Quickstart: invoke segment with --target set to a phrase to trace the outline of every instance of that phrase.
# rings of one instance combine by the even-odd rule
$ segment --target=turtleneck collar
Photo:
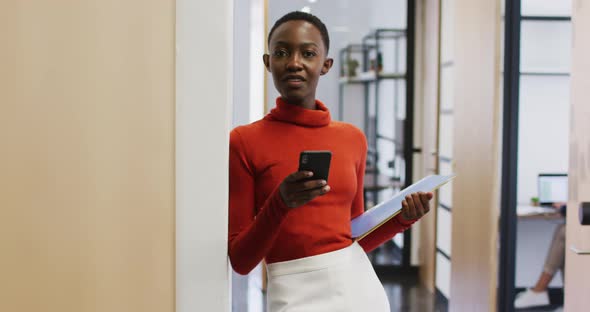
[[[329,111],[325,105],[320,101],[316,99],[315,101],[316,105],[316,110],[308,109],[285,102],[281,97],[278,97],[276,101],[276,107],[272,109],[270,113],[265,116],[264,119],[286,122],[306,127],[322,127],[327,125],[330,123],[331,119]]]

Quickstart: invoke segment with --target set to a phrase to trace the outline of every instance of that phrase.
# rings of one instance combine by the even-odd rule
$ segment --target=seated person
[[[546,259],[543,271],[534,287],[520,293],[515,297],[515,308],[525,308],[537,306],[549,305],[548,286],[557,271],[561,270],[563,277],[565,258],[565,224],[560,224],[555,230],[553,238]],[[553,207],[560,210],[560,212],[565,218],[566,208],[565,203],[555,203]]]

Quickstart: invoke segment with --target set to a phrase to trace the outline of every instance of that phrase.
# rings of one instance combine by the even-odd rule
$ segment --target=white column
[[[176,310],[181,312],[212,311],[230,311],[230,274],[227,255],[228,137],[231,112],[232,90],[233,0],[213,1],[177,0],[176,49],[176,252]]]

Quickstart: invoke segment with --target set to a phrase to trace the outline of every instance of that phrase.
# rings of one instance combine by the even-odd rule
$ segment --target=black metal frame
[[[520,19],[522,21],[571,21],[571,17],[567,16],[521,16]]]
[[[405,168],[406,170],[405,175],[406,177],[405,182],[406,186],[410,186],[413,182],[413,163],[414,153],[419,151],[414,148],[414,87],[415,45],[415,35],[416,5],[414,0],[407,0],[407,30],[406,75],[406,119],[404,133]],[[406,267],[411,266],[411,252],[412,232],[411,230],[404,233],[404,251],[402,265]]]
[[[500,229],[499,285],[497,305],[497,310],[508,312],[514,311],[516,233],[517,219],[515,208],[517,200],[517,175],[519,110],[520,52],[521,0],[505,0],[506,15],[505,20],[504,72],[503,125],[502,174],[501,179],[501,206]]]
[[[447,211],[451,212],[452,208],[446,205],[439,202],[438,205],[441,208]]]
[[[440,254],[448,260],[451,261],[451,256],[446,253],[446,252],[441,249],[437,247],[436,250],[436,252]]]

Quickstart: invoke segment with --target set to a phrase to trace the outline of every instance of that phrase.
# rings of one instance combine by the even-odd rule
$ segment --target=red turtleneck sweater
[[[329,111],[321,101],[316,101],[317,109],[311,110],[286,103],[279,98],[276,107],[263,119],[248,125],[235,128],[230,136],[229,171],[229,255],[234,270],[241,274],[248,274],[263,258],[269,263],[291,260],[333,251],[349,246],[353,241],[351,235],[350,220],[363,213],[363,182],[367,149],[366,139],[363,133],[352,125],[331,120]],[[329,150],[333,153],[328,181],[332,191],[300,207],[289,209],[282,200],[278,187],[286,176],[297,171],[300,152],[306,150]],[[358,242],[366,251],[370,251],[409,227],[414,222],[405,220],[399,215]]]

